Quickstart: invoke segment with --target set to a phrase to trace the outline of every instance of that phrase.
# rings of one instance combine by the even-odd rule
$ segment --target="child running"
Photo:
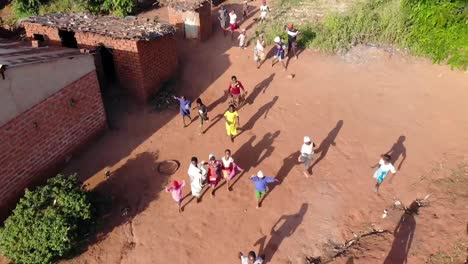
[[[235,107],[239,107],[243,98],[247,92],[244,88],[244,87],[240,81],[238,81],[236,76],[232,76],[231,79],[227,92],[231,98],[231,102]]]
[[[305,136],[304,138],[304,142],[301,148],[301,152],[298,158],[298,162],[304,163],[304,175],[308,178],[310,175],[308,171],[311,165],[311,162],[313,157],[315,144],[312,141],[309,136]]]
[[[279,181],[273,178],[264,176],[263,172],[259,171],[256,175],[252,175],[250,178],[251,181],[255,183],[256,208],[258,209],[261,207],[261,203],[267,192],[267,183],[279,182]]]
[[[235,110],[235,106],[231,104],[229,107],[228,111],[225,112],[224,116],[226,123],[226,129],[228,137],[230,137],[232,143],[233,141],[234,143],[234,139],[238,133],[237,129],[240,124],[238,112]]]
[[[200,200],[202,192],[206,178],[206,171],[203,166],[203,164],[198,164],[198,160],[196,157],[192,157],[191,162],[189,166],[188,173],[190,180],[190,181],[192,196],[197,198],[197,203],[201,201]]]
[[[215,197],[214,196],[215,189],[219,182],[221,175],[222,166],[222,162],[216,159],[215,155],[210,153],[209,158],[208,171],[207,175],[209,187],[212,188],[211,195],[211,197]]]
[[[264,260],[261,256],[257,257],[254,251],[250,251],[247,256],[243,255],[243,253],[241,252],[239,252],[239,259],[241,260],[241,264],[261,264],[265,261]]]
[[[246,29],[242,29],[241,32],[238,37],[239,43],[239,45],[241,49],[245,49],[246,47],[246,43],[247,45],[246,40],[247,36],[246,35]]]
[[[297,37],[300,32],[296,29],[295,30],[294,25],[295,24],[291,23],[287,26],[288,42],[288,56],[289,58],[292,51],[292,55],[297,59],[298,58],[297,51]]]
[[[227,187],[228,191],[231,191],[230,184],[231,175],[235,168],[234,160],[231,155],[231,151],[228,149],[226,149],[225,152],[225,156],[223,156],[221,160],[222,162],[222,173],[223,177],[227,183]]]
[[[227,20],[228,12],[224,5],[223,6],[222,5],[218,11],[218,19],[220,23],[220,26],[222,30],[224,35],[226,35],[226,24]]]
[[[379,188],[385,178],[388,174],[390,171],[394,176],[396,172],[396,170],[394,167],[391,163],[391,156],[387,154],[383,154],[385,155],[381,155],[381,159],[380,159],[379,163],[370,168],[374,168],[378,167],[373,176],[377,181],[375,187],[374,191],[378,194]]]
[[[266,58],[264,50],[265,48],[265,44],[264,35],[262,34],[261,33],[256,41],[256,44],[254,48],[254,59],[256,63],[257,67],[258,70],[265,59]]]
[[[234,10],[231,10],[229,14],[230,31],[231,33],[231,41],[233,38],[234,32],[238,27],[237,20],[237,16]]]
[[[262,5],[260,7],[260,22],[262,23],[266,21],[267,15],[270,10],[268,6],[267,5],[266,1],[262,1]]]
[[[274,57],[272,61],[272,68],[277,61],[281,62],[282,65],[285,71],[286,71],[286,66],[284,61],[285,55],[286,47],[281,40],[282,39],[278,36],[274,38],[275,45],[276,45],[275,49],[275,53]]]
[[[187,127],[191,122],[190,110],[191,106],[191,101],[185,98],[187,97],[184,96],[178,97],[174,96],[173,98],[179,101],[180,109],[180,113],[182,117],[183,121],[184,127]],[[188,118],[190,122],[187,125],[185,119]]]
[[[204,122],[208,121],[209,120],[207,110],[208,112],[206,105],[205,106],[200,98],[199,97],[196,101],[197,106],[195,107],[199,110],[198,111],[200,122],[200,134],[203,134],[204,132]]]
[[[177,204],[178,206],[178,211],[180,214],[182,210],[181,207],[181,203],[183,196],[183,188],[185,185],[185,181],[182,181],[182,183],[177,182],[179,181],[174,180],[172,186],[168,186],[166,189],[166,191],[171,193],[172,197]]]
[[[243,20],[247,19],[248,13],[248,1],[246,0],[244,0],[242,8],[242,20]]]

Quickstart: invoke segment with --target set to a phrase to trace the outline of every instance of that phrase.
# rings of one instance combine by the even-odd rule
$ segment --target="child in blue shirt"
[[[264,175],[262,171],[258,171],[257,175],[252,175],[250,178],[251,181],[254,182],[255,186],[255,193],[257,201],[257,205],[256,208],[258,209],[261,205],[261,203],[267,192],[267,185],[268,183],[279,182],[279,181],[273,178],[265,176]]]
[[[180,105],[180,113],[183,119],[183,121],[184,127],[188,126],[191,122],[190,110],[191,108],[191,101],[189,100],[184,96],[182,96],[178,97],[174,96],[174,99],[178,100]],[[185,118],[187,117],[190,120],[189,124],[186,124]]]

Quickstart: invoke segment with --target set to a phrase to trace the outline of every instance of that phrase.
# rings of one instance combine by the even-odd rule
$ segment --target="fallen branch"
[[[322,257],[306,257],[306,264],[322,264],[329,263],[336,258],[346,254],[352,247],[358,244],[361,238],[373,235],[377,235],[385,233],[390,233],[390,231],[382,229],[372,229],[372,230],[365,232],[359,234],[353,233],[354,238],[350,239],[343,243],[337,243],[330,241],[328,242],[331,246],[334,253],[330,256],[322,260]]]
[[[428,207],[429,205],[429,203],[428,198],[429,198],[431,194],[427,194],[424,199],[416,199],[408,206],[405,205],[397,198],[394,199],[394,208],[397,209],[403,210],[408,214],[418,214],[419,212],[419,208],[424,207]]]

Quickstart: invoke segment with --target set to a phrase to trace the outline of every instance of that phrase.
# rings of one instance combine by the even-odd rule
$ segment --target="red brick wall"
[[[150,41],[137,41],[133,40],[117,39],[92,33],[79,32],[75,32],[75,36],[79,48],[93,49],[101,44],[113,50],[113,57],[117,75],[121,85],[125,89],[140,102],[146,102],[150,94],[158,90],[161,83],[174,75],[177,67],[177,51],[175,39],[171,34],[158,39]],[[57,29],[30,23],[24,23],[27,37],[32,38],[34,34],[41,34],[46,35],[52,45],[61,45],[60,39]]]
[[[27,22],[26,22],[24,23],[23,23],[25,30],[26,36],[31,39],[33,39],[34,34],[39,34],[44,35],[45,41],[50,44],[53,45],[61,45],[61,40],[60,38],[58,29],[54,28],[31,23]]]
[[[18,198],[23,195],[24,188],[33,186],[44,181],[46,176],[53,176],[68,156],[87,143],[106,129],[106,119],[97,78],[95,71],[93,71],[67,86],[14,118],[0,128],[0,220],[5,218],[15,204]],[[72,98],[76,101],[75,105],[69,104]]]
[[[173,35],[166,35],[165,37],[150,41],[140,41],[137,43],[138,51],[140,55],[140,64],[146,66],[142,68],[143,80],[142,89],[138,89],[144,92],[143,98],[147,98],[154,93],[158,91],[162,84],[170,79],[176,71],[178,66],[177,52],[175,38]]]

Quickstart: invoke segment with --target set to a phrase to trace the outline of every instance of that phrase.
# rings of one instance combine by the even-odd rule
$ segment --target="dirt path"
[[[395,195],[407,202],[430,191],[428,182],[448,174],[459,162],[468,161],[468,116],[465,111],[468,98],[468,74],[426,62],[367,48],[361,48],[347,57],[327,56],[305,50],[297,61],[292,60],[286,73],[277,65],[272,69],[268,61],[259,70],[255,69],[252,49],[240,50],[218,31],[207,43],[188,42],[182,45],[181,76],[176,85],[178,91],[194,100],[199,94],[209,107],[211,120],[224,112],[226,103],[222,97],[231,75],[237,75],[250,92],[248,104],[239,111],[241,123],[245,129],[233,144],[226,136],[223,121],[214,123],[204,136],[198,135],[198,121],[183,129],[176,111],[153,113],[150,108],[132,107],[121,118],[118,130],[109,132],[86,152],[73,160],[66,171],[76,171],[93,187],[112,195],[115,201],[113,211],[99,240],[78,257],[65,262],[80,263],[237,263],[237,253],[254,249],[265,253],[271,263],[303,263],[304,256],[321,254],[321,245],[329,239],[341,241],[351,236],[351,231],[363,230],[371,222],[394,228],[400,215],[382,221],[379,217]],[[247,170],[228,193],[223,185],[213,200],[206,194],[200,204],[191,201],[180,216],[170,196],[162,190],[173,179],[189,181],[186,172],[191,155],[205,160],[211,152],[220,156],[225,148],[231,149],[238,164]],[[452,208],[447,199],[434,195],[434,204],[415,219],[414,239],[407,255],[409,263],[422,263],[437,249],[448,250],[465,231],[468,217],[467,197],[461,197]],[[406,157],[399,172],[391,184],[385,182],[378,197],[373,191],[372,166],[380,155],[393,147],[397,165]],[[313,176],[306,180],[295,161],[304,135],[310,135],[323,152],[316,155],[320,160],[313,168]],[[259,170],[283,180],[281,184],[273,187],[260,210],[255,209],[253,187],[247,178]],[[355,263],[382,263],[391,252],[392,239],[380,245],[371,257],[355,259]],[[169,178],[156,172],[157,163],[168,158],[181,161],[181,169]],[[109,170],[113,172],[107,181],[104,175]],[[295,73],[295,79],[286,78],[289,73]],[[348,58],[360,58],[359,63]],[[435,213],[444,217],[431,217]]]

